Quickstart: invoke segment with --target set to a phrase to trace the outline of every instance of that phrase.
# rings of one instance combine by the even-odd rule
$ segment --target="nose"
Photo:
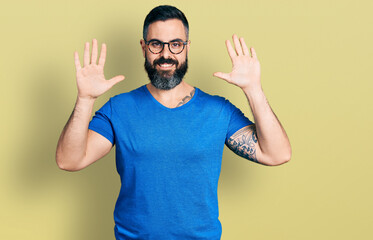
[[[160,53],[165,59],[167,59],[171,56],[174,55],[170,52],[169,47],[169,43],[165,44],[164,45],[163,51]]]

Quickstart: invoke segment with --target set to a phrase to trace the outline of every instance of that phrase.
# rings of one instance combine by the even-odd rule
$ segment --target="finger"
[[[257,59],[257,55],[255,50],[252,46],[250,49],[251,49],[251,53],[253,58]]]
[[[233,40],[235,48],[236,51],[238,56],[243,55],[243,51],[242,50],[241,45],[238,38],[236,34],[233,35]]]
[[[103,67],[105,63],[106,57],[106,44],[103,43],[101,49],[101,51],[98,65],[102,66]]]
[[[226,73],[219,72],[216,72],[212,75],[219,78],[220,78],[229,82],[230,82],[230,75]]]
[[[226,45],[228,53],[232,61],[233,61],[233,60],[237,55],[234,50],[229,40],[226,40]]]
[[[109,85],[110,83],[110,88],[119,82],[125,79],[125,76],[121,75],[117,75],[119,76],[116,76],[112,78],[109,80],[108,81]]]
[[[81,66],[78,54],[78,52],[74,52],[74,58],[75,62],[76,70],[77,71],[81,69]]]
[[[250,57],[250,52],[243,38],[242,37],[239,39],[243,50],[243,54],[245,55],[249,55]]]
[[[91,64],[96,64],[97,58],[97,51],[98,53],[97,46],[97,41],[98,40],[94,39],[92,41],[92,53],[91,60]]]
[[[89,42],[87,42],[85,43],[84,56],[84,67],[89,65],[90,64],[89,61]]]

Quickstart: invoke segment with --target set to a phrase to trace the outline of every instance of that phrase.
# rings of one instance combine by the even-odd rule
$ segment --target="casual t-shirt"
[[[121,188],[114,212],[115,228],[115,235],[117,240],[130,240],[134,239],[151,240],[220,240],[222,230],[219,215],[217,190],[224,145],[228,138],[241,128],[252,123],[240,110],[223,97],[210,95],[197,88],[192,98],[182,106],[175,108],[168,108],[157,101],[151,94],[145,85],[134,90],[114,96],[96,112],[89,125],[90,129],[102,135],[116,146],[116,167],[121,179]]]

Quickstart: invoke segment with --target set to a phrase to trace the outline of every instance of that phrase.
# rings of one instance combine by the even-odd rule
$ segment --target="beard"
[[[148,60],[146,55],[145,60],[144,66],[152,85],[158,89],[164,90],[168,90],[172,89],[181,83],[182,80],[187,71],[188,67],[188,61],[187,56],[184,63],[179,66],[179,62],[176,60],[170,58],[166,59],[163,56],[158,59],[154,60],[152,65]],[[174,71],[170,70],[162,71],[164,70],[157,70],[155,66],[159,64],[174,64],[176,68]]]

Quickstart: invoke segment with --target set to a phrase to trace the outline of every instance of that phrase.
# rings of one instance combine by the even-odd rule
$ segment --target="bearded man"
[[[89,52],[89,42],[85,44],[83,68],[75,51],[75,59],[78,94],[74,110],[61,134],[56,151],[56,162],[61,169],[69,171],[77,171],[88,166],[104,156],[116,145],[116,166],[121,179],[121,188],[114,212],[115,228],[115,237],[119,240],[139,239],[166,240],[216,240],[221,238],[222,227],[218,218],[219,214],[217,190],[224,145],[240,156],[260,164],[271,166],[279,165],[291,160],[291,147],[285,131],[270,107],[262,90],[260,80],[260,65],[254,49],[247,47],[244,39],[233,35],[234,49],[229,40],[225,42],[233,65],[232,73],[217,72],[213,75],[241,88],[246,96],[254,117],[255,123],[251,121],[236,107],[223,97],[209,94],[185,82],[183,78],[188,68],[188,54],[190,47],[188,20],[180,10],[171,6],[159,6],[150,11],[144,22],[143,37],[140,42],[150,83],[128,92],[114,96],[97,111],[90,121],[95,100],[114,85],[125,78],[121,75],[106,81],[103,72],[106,55],[106,45],[102,44],[101,53],[97,64],[97,40],[93,38],[91,58]]]

